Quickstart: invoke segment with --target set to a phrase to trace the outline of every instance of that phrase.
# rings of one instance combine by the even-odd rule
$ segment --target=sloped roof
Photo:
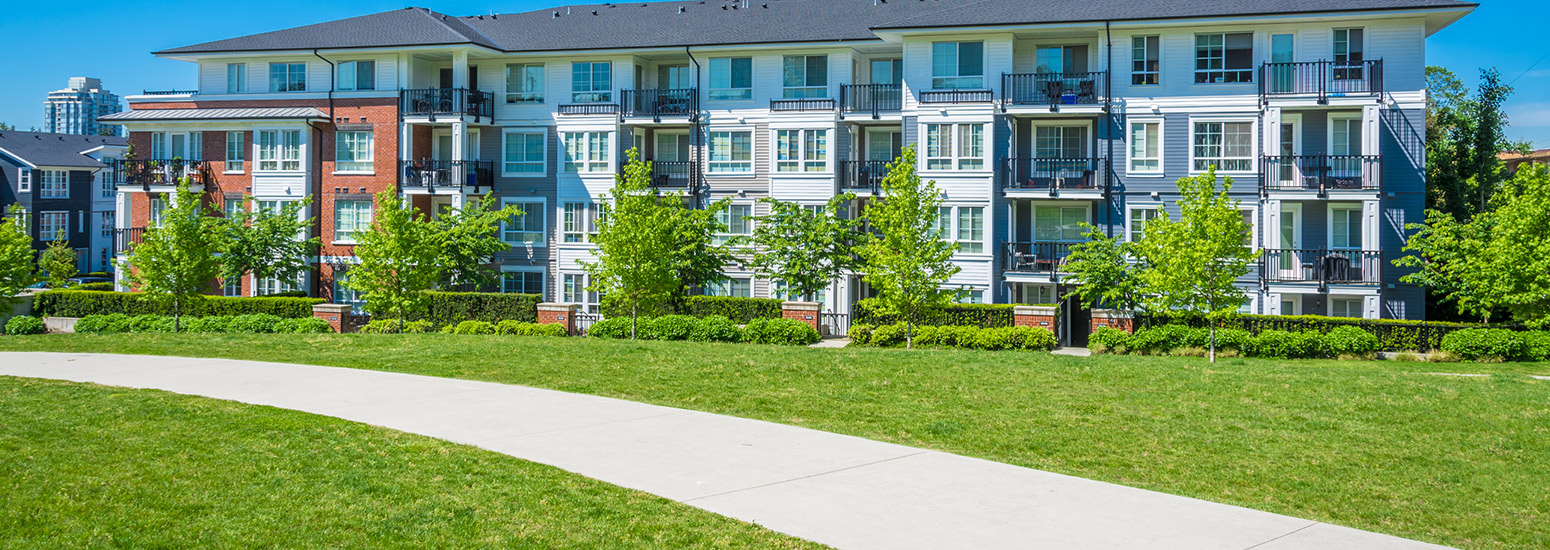
[[[0,149],[9,155],[35,166],[102,168],[103,164],[82,153],[103,146],[128,146],[128,138],[119,137],[8,131],[0,131]]]
[[[470,28],[462,19],[421,8],[414,7],[332,21],[158,51],[156,55],[212,52],[385,47],[428,45],[470,44],[499,49],[497,45]]]
[[[311,107],[275,107],[271,108],[179,109],[140,109],[120,112],[99,117],[99,121],[112,123],[119,122],[222,120],[273,119],[299,119],[328,118],[324,111]]]
[[[1051,0],[1029,1],[982,0],[968,2],[932,13],[878,23],[874,28],[887,29],[974,26],[1010,24],[1143,20],[1278,14],[1319,13],[1437,7],[1442,8],[1474,7],[1479,4],[1457,0],[1124,0]]]

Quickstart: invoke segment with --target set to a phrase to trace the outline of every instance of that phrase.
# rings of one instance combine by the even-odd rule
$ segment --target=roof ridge
[[[475,44],[499,50],[501,49],[496,43],[487,36],[461,21],[459,16],[453,16],[422,7],[411,7],[410,9],[418,10],[445,29],[466,39]],[[449,23],[449,19],[456,20],[460,28],[456,28]]]

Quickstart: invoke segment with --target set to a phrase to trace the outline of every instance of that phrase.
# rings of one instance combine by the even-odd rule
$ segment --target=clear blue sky
[[[108,88],[123,96],[147,89],[190,89],[196,84],[193,64],[155,58],[150,51],[406,7],[406,3],[380,0],[353,1],[347,3],[289,0],[230,2],[169,0],[155,3],[121,2],[82,4],[87,10],[75,13],[49,2],[14,2],[0,22],[0,120],[24,128],[42,125],[42,101],[48,91],[63,88],[71,75],[100,77]],[[1538,148],[1550,148],[1550,32],[1544,31],[1545,0],[1483,0],[1475,12],[1427,40],[1428,63],[1450,67],[1472,86],[1481,67],[1497,67],[1517,90],[1508,104],[1512,138],[1532,140]],[[565,4],[565,0],[426,0],[418,5],[454,15],[523,11]]]

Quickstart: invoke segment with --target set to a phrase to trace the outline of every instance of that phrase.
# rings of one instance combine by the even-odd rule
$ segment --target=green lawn
[[[224,357],[310,363],[522,384],[629,399],[811,427],[1179,494],[1472,549],[1550,547],[1550,382],[1522,375],[1550,372],[1549,364],[1434,364],[1379,362],[1225,360],[1213,366],[1199,359],[1140,357],[1063,358],[1042,353],[783,348],[767,346],[442,335],[192,335],[130,334],[0,338],[0,349],[115,352]],[[1434,376],[1427,372],[1488,372],[1496,375],[1474,378]]]
[[[159,392],[0,376],[0,548],[672,548],[820,548],[816,545],[677,503],[500,454],[420,436],[297,412]]]

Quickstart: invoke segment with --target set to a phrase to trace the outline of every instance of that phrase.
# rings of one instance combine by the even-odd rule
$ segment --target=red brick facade
[[[554,303],[542,303],[537,306],[537,315],[536,322],[540,324],[561,324],[569,335],[577,335],[575,316],[579,308],[578,304]]]
[[[1091,325],[1090,330],[1095,332],[1100,328],[1109,328],[1121,330],[1134,333],[1134,320],[1132,315],[1128,312],[1122,312],[1110,310],[1093,310],[1091,318]]]
[[[1014,326],[1022,326],[1044,328],[1056,332],[1056,308],[1052,306],[1015,306],[1014,311]]]
[[[782,302],[782,318],[799,321],[805,323],[814,328],[814,330],[819,330],[821,304],[813,302]]]

